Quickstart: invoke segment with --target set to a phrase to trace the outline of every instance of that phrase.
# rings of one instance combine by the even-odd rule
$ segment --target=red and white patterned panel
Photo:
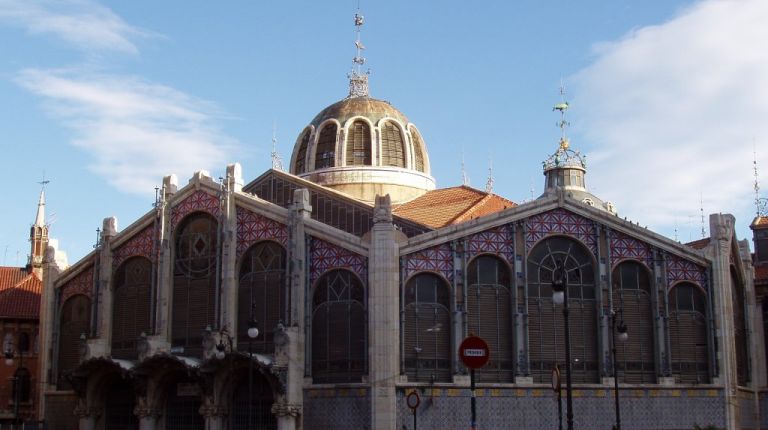
[[[424,271],[434,271],[442,274],[445,278],[451,282],[453,281],[453,264],[454,262],[453,253],[449,244],[445,243],[416,252],[405,256],[405,260],[406,278],[415,272]]]
[[[286,225],[279,223],[261,215],[251,212],[244,208],[237,207],[237,258],[239,259],[251,245],[262,240],[273,240],[281,243],[283,247],[287,247],[288,235],[288,230]]]
[[[193,212],[201,210],[207,212],[215,217],[218,217],[220,213],[220,203],[218,198],[201,190],[197,190],[186,198],[181,202],[172,208],[171,222],[173,227],[175,228],[179,221],[189,214]]]
[[[650,246],[648,244],[626,235],[620,232],[614,231],[611,235],[610,245],[611,249],[611,266],[624,259],[633,259],[638,260],[652,266],[652,255]]]
[[[154,226],[148,226],[113,251],[113,269],[119,267],[120,264],[129,258],[135,256],[142,256],[147,258],[153,260],[154,241],[156,236]]]
[[[78,294],[83,294],[90,298],[91,296],[93,285],[94,268],[93,264],[65,283],[61,288],[61,304],[64,304],[68,298]]]
[[[668,253],[666,263],[667,268],[668,288],[680,281],[687,281],[696,283],[707,290],[706,275],[706,269],[703,267],[684,259]]]
[[[330,243],[313,237],[311,241],[310,250],[310,281],[313,286],[316,280],[326,272],[333,269],[347,269],[358,275],[365,285],[367,282],[367,261],[365,257],[336,245]]]
[[[513,236],[509,226],[501,226],[470,236],[467,241],[467,245],[468,257],[471,258],[478,254],[487,253],[496,254],[505,258],[510,262],[514,262]]]
[[[592,221],[588,219],[562,209],[556,209],[551,211],[535,215],[525,220],[526,230],[526,244],[529,251],[540,240],[552,234],[564,234],[572,236],[582,241],[593,253],[597,254],[597,239],[596,228]]]

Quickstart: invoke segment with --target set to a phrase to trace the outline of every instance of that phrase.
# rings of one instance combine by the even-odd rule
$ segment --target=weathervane
[[[362,52],[365,48],[361,41],[361,28],[364,23],[364,17],[360,12],[359,5],[354,17],[354,24],[356,28],[356,38],[355,42],[356,50],[356,54],[353,60],[353,64],[352,69],[348,75],[349,81],[349,93],[348,97],[366,97],[369,95],[368,84],[368,77],[370,70],[363,72],[361,67],[366,63],[366,59],[363,57]]]
[[[561,130],[560,149],[564,150],[569,148],[569,141],[566,136],[565,130],[571,124],[565,120],[565,114],[569,106],[568,102],[565,99],[565,88],[563,83],[561,79],[560,92],[562,102],[555,104],[552,111],[557,110],[560,112],[561,118],[556,124]]]
[[[272,162],[272,169],[281,171],[285,170],[283,168],[282,159],[277,151],[276,146],[277,141],[276,134],[276,125],[277,124],[273,123],[272,144],[271,160]]]

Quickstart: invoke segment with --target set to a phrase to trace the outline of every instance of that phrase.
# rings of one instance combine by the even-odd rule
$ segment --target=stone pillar
[[[136,405],[133,411],[134,415],[139,419],[139,430],[155,430],[158,426],[158,419],[161,415],[161,411],[150,406],[149,398],[145,397],[139,397]]]
[[[73,412],[79,418],[79,430],[96,430],[97,420],[101,414],[101,410],[97,408],[88,406],[85,400],[81,399]]]
[[[156,325],[155,336],[149,339],[151,345],[158,344],[158,346],[164,343],[170,346],[170,317],[172,290],[173,268],[172,260],[173,236],[171,229],[171,212],[170,201],[178,188],[178,178],[174,175],[164,176],[160,203],[159,238],[160,245],[157,272],[157,284]]]
[[[392,299],[399,297],[399,247],[396,241],[396,231],[392,222],[391,203],[390,196],[376,196],[374,211],[374,225],[372,230],[369,260],[368,308],[369,322],[369,372],[371,384],[371,430],[394,430],[397,424],[396,391],[395,383],[399,374],[399,315],[398,300]]]
[[[237,342],[237,275],[236,271],[237,263],[237,229],[236,194],[242,191],[243,182],[241,165],[237,163],[227,165],[224,188],[223,217],[222,225],[223,231],[222,237],[221,294],[221,321],[222,327],[227,327],[235,343]]]
[[[104,218],[101,234],[101,244],[99,248],[99,270],[98,277],[99,281],[97,294],[98,306],[98,319],[97,335],[95,339],[89,339],[88,343],[89,347],[90,357],[110,356],[112,329],[113,298],[112,269],[113,260],[111,246],[112,239],[117,233],[117,219],[114,217]]]
[[[202,406],[200,408],[199,413],[205,418],[205,430],[226,430],[226,423],[227,411],[225,407],[215,402],[214,396],[205,396]]]
[[[39,331],[39,339],[38,370],[37,374],[40,381],[37,403],[38,407],[38,417],[45,418],[46,404],[45,392],[54,389],[56,381],[51,379],[52,373],[52,365],[51,360],[55,355],[53,348],[53,336],[56,314],[56,297],[54,286],[62,271],[68,267],[66,253],[57,250],[57,244],[56,240],[50,240],[44,256],[43,267],[43,285],[41,293]]]
[[[293,404],[286,402],[284,398],[278,400],[272,405],[271,410],[272,414],[276,416],[277,420],[277,430],[294,430],[300,428],[300,418],[302,411],[302,406],[297,404]]]

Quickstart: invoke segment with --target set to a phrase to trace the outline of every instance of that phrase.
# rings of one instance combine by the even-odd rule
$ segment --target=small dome
[[[365,96],[351,96],[324,108],[300,134],[296,142],[291,159],[291,173],[319,184],[338,190],[371,204],[377,195],[390,194],[393,203],[405,202],[435,188],[435,181],[431,176],[428,156],[425,144],[418,130],[405,115],[388,102]]]

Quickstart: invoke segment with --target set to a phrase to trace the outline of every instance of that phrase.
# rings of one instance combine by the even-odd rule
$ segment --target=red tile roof
[[[33,272],[28,272],[25,268],[11,267],[0,267],[0,318],[16,318],[35,319],[39,318],[40,301],[42,286],[42,282]]]
[[[706,248],[709,244],[711,239],[709,238],[704,238],[692,242],[686,243],[686,246],[688,246],[698,250]]]
[[[453,187],[433,190],[415,199],[398,206],[392,211],[396,215],[433,228],[438,228],[449,225],[460,223],[516,206],[514,202],[493,194],[471,188],[467,186]]]

